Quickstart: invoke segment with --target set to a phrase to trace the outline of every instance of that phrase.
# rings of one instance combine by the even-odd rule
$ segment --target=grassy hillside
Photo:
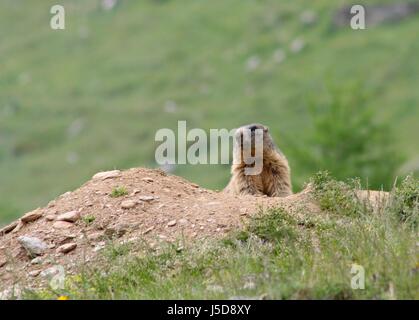
[[[66,12],[66,31],[52,31],[49,26],[51,1],[3,0],[0,4],[0,223],[10,220],[27,210],[45,203],[59,194],[79,186],[95,172],[116,167],[154,166],[154,133],[162,127],[176,128],[178,120],[187,120],[189,128],[231,128],[250,122],[261,122],[270,126],[277,142],[286,154],[290,146],[284,143],[284,136],[304,141],[308,131],[307,104],[314,98],[322,102],[327,96],[326,86],[357,83],[373,97],[369,102],[375,113],[377,122],[388,122],[394,130],[398,151],[407,155],[409,159],[417,159],[418,117],[419,44],[417,37],[419,18],[415,17],[392,25],[387,25],[356,32],[348,28],[334,29],[331,23],[332,12],[346,2],[327,0],[311,2],[304,1],[248,0],[214,1],[176,0],[119,1],[112,10],[104,11],[96,0],[64,1]],[[175,173],[209,188],[222,188],[228,179],[228,166],[186,166],[177,166]],[[308,26],[300,21],[300,14],[309,9],[317,14],[316,22]],[[296,183],[307,178],[304,168],[294,167],[292,155],[290,159]],[[290,49],[297,38],[305,43],[301,51],[295,53]]]

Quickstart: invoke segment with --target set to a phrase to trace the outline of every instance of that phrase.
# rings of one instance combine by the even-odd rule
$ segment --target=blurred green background
[[[292,168],[295,192],[299,190],[310,175],[320,169],[329,169],[340,178],[359,176],[373,188],[388,187],[396,176],[417,170],[419,164],[418,129],[419,111],[419,16],[358,31],[332,25],[335,11],[349,2],[330,0],[309,1],[247,0],[176,0],[109,1],[89,0],[59,1],[66,9],[66,29],[55,31],[50,28],[50,8],[58,1],[1,0],[0,5],[0,225],[5,223],[69,190],[75,189],[100,170],[121,169],[139,166],[157,167],[154,160],[154,133],[161,128],[177,128],[177,120],[186,120],[189,128],[233,128],[253,121],[269,125],[278,145],[288,157]],[[229,179],[229,165],[186,165],[175,167],[173,172],[207,188],[222,189]],[[357,1],[362,4],[390,3],[394,1]]]

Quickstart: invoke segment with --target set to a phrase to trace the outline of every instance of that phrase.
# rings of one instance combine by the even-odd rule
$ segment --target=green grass
[[[95,221],[96,217],[94,216],[95,215],[90,214],[86,215],[82,217],[82,221],[87,225],[89,225]]]
[[[196,242],[190,245],[182,243],[167,245],[159,253],[141,243],[119,245],[113,244],[106,248],[98,265],[84,268],[82,272],[67,279],[65,290],[35,292],[27,293],[30,298],[54,298],[63,295],[73,299],[225,299],[237,297],[276,299],[418,299],[419,285],[417,246],[417,227],[404,220],[398,219],[393,201],[387,206],[380,207],[375,213],[367,206],[354,206],[353,211],[358,211],[357,215],[325,211],[320,215],[314,215],[308,212],[302,215],[292,215],[281,209],[270,209],[255,216],[242,231],[233,232],[221,241]],[[413,205],[409,200],[417,193],[417,189],[409,190],[410,181],[406,181],[393,191],[391,196],[396,195],[398,204],[406,204],[416,218],[419,213],[417,202]],[[361,265],[365,271],[365,290],[351,289],[351,269],[352,265]],[[339,189],[341,185],[329,178],[326,183],[335,183]],[[342,202],[340,195],[334,201]],[[326,198],[337,194],[325,194]],[[322,196],[318,191],[316,197]]]
[[[391,198],[391,202],[392,208],[396,218],[416,228],[419,226],[419,217],[418,213],[419,209],[419,180],[411,176],[407,176],[402,183],[401,187],[397,188],[395,192],[392,193]]]
[[[315,174],[311,181],[314,187],[314,194],[319,204],[321,209],[342,216],[355,216],[361,212],[361,206],[363,205],[359,200],[356,191],[360,189],[360,183],[358,179],[355,179],[346,183],[341,181],[337,181],[326,171]]]
[[[128,194],[128,192],[125,187],[115,187],[112,191],[110,195],[110,197],[115,198],[124,196]]]
[[[358,82],[372,97],[369,102],[378,122],[389,122],[394,133],[398,151],[413,159],[419,157],[416,146],[419,93],[417,87],[419,72],[417,31],[419,27],[419,19],[415,17],[398,23],[355,32],[348,28],[334,29],[331,25],[331,15],[341,3],[332,0],[308,1],[246,0],[216,1],[174,0],[170,1],[121,1],[110,13],[101,10],[97,0],[66,0],[66,31],[52,31],[49,27],[49,9],[56,1],[46,0],[40,4],[33,1],[3,0],[0,4],[0,195],[0,225],[34,208],[43,205],[60,194],[78,187],[98,171],[116,168],[122,169],[137,166],[157,167],[154,160],[154,133],[161,128],[176,128],[178,120],[188,120],[188,128],[231,128],[251,122],[260,122],[269,126],[278,145],[287,155],[293,140],[307,143],[310,123],[306,111],[311,97],[315,96],[321,101],[327,97],[326,85]],[[229,179],[229,167],[225,165],[204,166],[180,165],[173,172],[208,188],[221,189]],[[296,191],[313,172],[308,172],[290,155]],[[299,16],[306,9],[314,10],[318,16],[317,22],[309,27],[300,23]],[[290,43],[297,38],[304,38],[305,48],[297,54],[290,52]],[[260,66],[252,72],[246,69],[250,57],[260,58]],[[281,64],[275,63],[274,54],[279,48],[285,52],[286,58]],[[177,108],[173,114],[165,110],[166,101],[175,101]]]

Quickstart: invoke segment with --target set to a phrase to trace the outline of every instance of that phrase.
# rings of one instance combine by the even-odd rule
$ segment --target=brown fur
[[[234,161],[231,170],[232,177],[224,192],[239,195],[266,195],[270,197],[284,197],[292,194],[290,172],[290,170],[287,159],[275,145],[272,138],[269,133],[267,127],[259,124],[254,124],[240,127],[235,134],[235,139],[240,142],[242,138],[242,129],[251,128],[263,129],[263,168],[261,173],[257,175],[245,175],[245,169],[248,165],[244,162],[242,148],[242,144],[238,143],[233,155]],[[254,142],[254,137],[252,137],[252,142]]]

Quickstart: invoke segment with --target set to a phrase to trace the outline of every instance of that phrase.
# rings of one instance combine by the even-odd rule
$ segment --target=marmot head
[[[242,148],[243,148],[243,143],[246,139],[250,139],[252,150],[254,150],[255,146],[255,137],[257,133],[263,133],[263,142],[268,142],[268,140],[271,140],[268,127],[261,124],[249,124],[238,128],[235,133],[235,139],[237,144]]]
[[[261,150],[264,152],[272,147],[273,143],[269,131],[268,127],[261,124],[250,124],[241,127],[236,130],[235,135],[235,149],[234,153],[237,159],[243,160],[243,149],[244,145],[250,146],[251,157],[260,156],[255,154],[256,152],[256,144],[258,141],[262,141],[264,145],[258,146],[257,150]],[[263,134],[262,140],[255,139],[258,134]]]

